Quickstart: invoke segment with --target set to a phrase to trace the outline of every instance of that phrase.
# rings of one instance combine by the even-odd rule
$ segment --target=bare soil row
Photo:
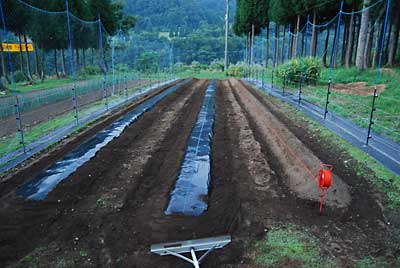
[[[194,80],[167,97],[130,127],[54,190],[44,202],[32,202],[20,199],[13,194],[17,187],[75,146],[104,127],[110,118],[87,132],[66,142],[33,163],[9,175],[0,186],[0,267],[28,267],[35,260],[43,267],[139,267],[186,267],[181,261],[171,257],[159,257],[149,253],[150,244],[230,234],[234,241],[226,248],[208,257],[204,263],[204,267],[255,267],[252,258],[254,241],[262,239],[272,226],[289,223],[307,228],[321,240],[323,253],[339,260],[340,267],[348,267],[356,259],[369,253],[388,255],[395,254],[385,242],[390,241],[390,233],[384,223],[380,207],[373,192],[363,178],[358,177],[350,168],[345,166],[339,156],[325,149],[300,126],[294,125],[279,105],[267,99],[257,91],[237,80],[217,81],[215,130],[212,147],[212,179],[211,192],[207,199],[210,207],[201,217],[164,214],[183,158],[190,133],[195,123],[209,80]],[[329,193],[324,217],[318,216],[318,185],[302,167],[303,162],[315,173],[321,161],[335,165],[335,185]]]

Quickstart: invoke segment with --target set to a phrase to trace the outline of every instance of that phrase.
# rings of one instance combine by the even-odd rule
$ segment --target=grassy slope
[[[379,84],[383,84],[387,87],[379,96],[376,103],[376,111],[374,115],[374,122],[373,131],[384,135],[400,143],[400,68],[394,69],[384,69],[380,75]],[[366,128],[368,127],[372,101],[372,96],[362,96],[332,92],[330,99],[329,110],[348,118],[354,122]],[[346,69],[344,68],[338,68],[333,70],[332,74],[333,82],[338,83],[366,82],[368,86],[375,86],[376,70],[372,69],[362,71],[355,68]],[[309,86],[303,87],[303,98],[324,107],[326,101],[327,85],[330,75],[329,69],[323,69],[317,86]],[[271,82],[271,69],[267,70],[266,81]],[[298,85],[291,85],[289,90],[295,93],[298,89]],[[281,86],[282,82],[279,78],[275,77],[275,83]]]

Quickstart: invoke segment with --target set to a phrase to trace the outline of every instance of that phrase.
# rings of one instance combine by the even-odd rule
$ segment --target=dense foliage
[[[191,65],[192,62],[198,62],[201,64],[209,64],[215,60],[220,60],[224,58],[225,32],[225,25],[224,21],[226,9],[226,2],[222,0],[217,1],[213,0],[174,0],[170,1],[160,0],[127,0],[125,10],[130,14],[135,14],[139,20],[135,29],[138,36],[139,47],[146,46],[142,41],[147,40],[147,49],[153,49],[159,45],[155,43],[159,32],[168,38],[158,38],[157,42],[168,43],[173,46],[174,62],[187,65]],[[231,33],[229,43],[229,62],[236,62],[243,59],[243,55],[244,41]],[[233,22],[235,10],[235,0],[230,0],[230,21]]]
[[[297,83],[301,81],[307,84],[316,84],[320,76],[322,67],[322,63],[321,59],[313,57],[307,57],[303,59],[300,58],[294,59],[283,64],[278,67],[277,73],[282,79],[292,83]]]
[[[297,46],[301,46],[301,54],[306,53],[306,56],[317,57],[318,47],[323,47],[326,52],[322,55],[324,66],[329,65],[327,61],[328,49],[330,55],[336,39],[336,47],[341,49],[335,55],[335,65],[341,60],[341,64],[349,68],[354,64],[360,69],[377,66],[380,49],[384,50],[383,63],[391,66],[396,63],[396,57],[399,40],[400,24],[400,1],[391,1],[388,25],[386,35],[383,35],[385,19],[385,13],[388,1],[379,2],[374,0],[344,0],[343,10],[348,14],[341,16],[341,25],[338,38],[331,36],[336,33],[337,17],[340,7],[341,1],[331,0],[236,0],[237,7],[233,29],[238,36],[246,35],[248,39],[247,48],[250,54],[252,44],[250,43],[253,26],[255,35],[259,35],[263,29],[270,29],[270,23],[273,23],[275,35],[275,47],[282,48],[281,52],[274,50],[275,56],[289,47],[289,58],[296,58],[299,50]],[[316,28],[308,25],[310,38],[309,47],[305,48],[304,31],[298,33],[306,24],[308,18],[311,24],[321,25],[326,24],[330,26]],[[283,63],[283,56],[275,57],[274,67],[279,63]],[[374,6],[366,11],[351,15],[352,11],[357,11],[370,6]],[[326,36],[325,44],[321,44],[320,35]],[[382,40],[385,40],[385,48],[380,48]],[[293,36],[287,36],[289,29]],[[267,30],[267,38],[269,38]]]
[[[18,54],[12,53],[13,64],[19,72],[16,81],[29,80],[32,84],[35,77],[44,79],[47,71],[52,71],[59,77],[66,74],[68,66],[65,52],[70,48],[68,30],[70,26],[72,48],[76,58],[76,68],[86,68],[86,60],[88,52],[91,51],[91,64],[104,65],[99,67],[104,71],[106,67],[99,53],[95,54],[94,50],[98,50],[101,44],[104,48],[108,49],[108,36],[116,34],[120,29],[125,33],[135,26],[136,18],[131,15],[124,14],[122,2],[113,2],[109,0],[68,0],[69,18],[67,12],[66,0],[27,0],[23,1],[9,0],[2,3],[7,30],[12,34],[7,35],[8,42],[23,44],[33,43],[35,56],[21,50]],[[8,67],[2,53],[1,58],[1,75],[10,83],[10,77]],[[100,17],[101,24],[97,22]],[[58,67],[60,60],[61,68]]]
[[[163,0],[127,0],[125,6],[125,11],[130,14],[135,14],[138,18],[138,22],[137,29],[141,31],[156,31],[179,32],[182,36],[187,34],[205,24],[220,27],[224,26],[225,5],[225,1],[203,0],[171,0],[167,1]],[[234,13],[234,9],[235,1],[231,0],[232,18]]]

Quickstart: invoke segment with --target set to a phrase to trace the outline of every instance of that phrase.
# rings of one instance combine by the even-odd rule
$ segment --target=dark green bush
[[[97,75],[102,73],[100,67],[92,65],[88,65],[90,66],[86,66],[83,70],[83,74],[86,76],[91,75]]]
[[[247,67],[245,63],[241,62],[236,63],[238,64],[233,64],[229,65],[227,72],[228,77],[229,76],[236,77],[243,77],[245,73],[246,67]]]
[[[195,61],[193,61],[190,66],[191,69],[195,72],[199,73],[201,71],[202,67],[203,66],[199,63],[201,62]]]
[[[16,83],[22,82],[26,81],[26,79],[22,71],[18,70],[14,72],[14,79]]]
[[[222,71],[220,72],[224,71],[224,64],[223,60],[213,60],[210,65],[209,68],[212,71]]]
[[[303,79],[302,81],[307,84],[311,84],[315,85],[320,77],[322,65],[321,59],[312,57],[308,57],[306,58],[297,58],[279,66],[277,72],[278,76],[282,79],[286,79],[288,81],[296,83]]]

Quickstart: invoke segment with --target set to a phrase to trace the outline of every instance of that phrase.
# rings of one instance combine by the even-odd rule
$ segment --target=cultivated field
[[[66,139],[36,159],[0,179],[0,267],[136,267],[144,268],[167,267],[185,267],[177,258],[152,255],[149,251],[150,244],[230,234],[234,238],[230,245],[207,258],[203,267],[215,268],[226,267],[258,267],[254,257],[254,243],[264,238],[274,225],[289,224],[305,228],[320,240],[321,255],[337,260],[337,267],[351,267],[352,262],[367,255],[394,257],[395,253],[391,243],[396,243],[392,227],[388,226],[382,212],[381,198],[370,186],[366,179],[359,175],[334,151],[314,137],[301,125],[296,125],[286,114],[280,103],[271,100],[242,81],[235,79],[217,81],[215,122],[212,146],[211,192],[205,199],[210,207],[199,217],[164,214],[182,162],[190,134],[198,116],[209,80],[193,79],[182,85],[126,129],[120,137],[112,141],[59,185],[42,201],[28,201],[16,195],[16,190],[66,154],[145,100],[166,89],[161,88],[117,112],[97,121],[85,130]],[[323,216],[319,216],[320,191],[315,178],[321,162],[334,165],[333,185],[327,192]],[[294,264],[283,263],[281,267],[298,267]]]

